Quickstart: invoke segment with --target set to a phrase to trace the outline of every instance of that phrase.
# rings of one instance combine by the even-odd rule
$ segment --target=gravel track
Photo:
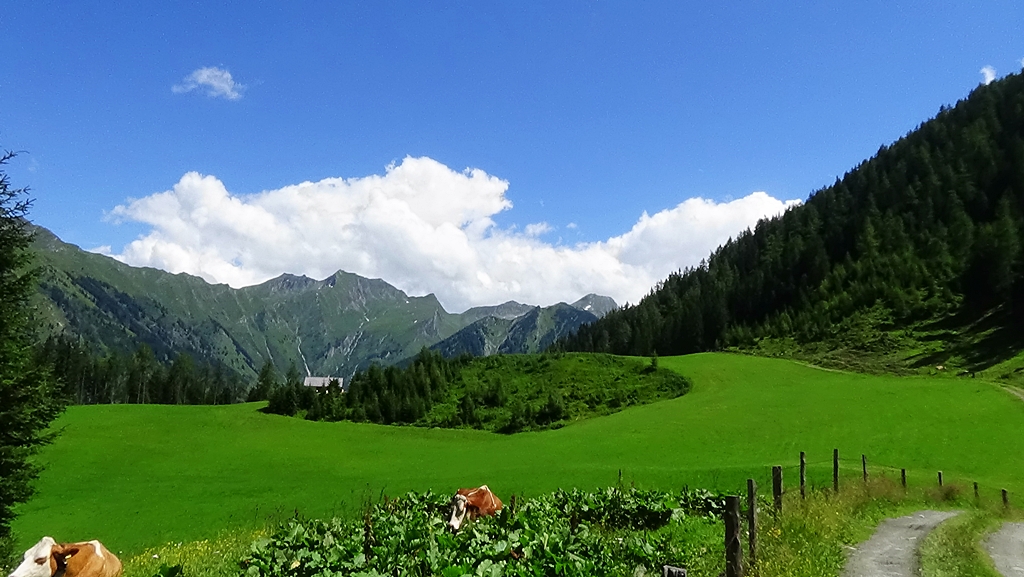
[[[1004,389],[1024,401],[1024,391],[1015,387],[1009,386],[1003,386]]]
[[[958,514],[960,512],[934,511],[926,510],[902,517],[883,521],[870,539],[859,546],[850,554],[841,577],[913,577],[918,575],[917,549],[925,536],[943,521]]]
[[[987,539],[984,544],[998,571],[1005,577],[1024,577],[1024,523],[1004,523],[1001,528]]]

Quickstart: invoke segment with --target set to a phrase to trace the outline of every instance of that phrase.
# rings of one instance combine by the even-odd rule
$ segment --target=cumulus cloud
[[[222,97],[232,101],[240,99],[245,86],[234,81],[231,74],[228,70],[215,67],[204,67],[196,70],[183,79],[181,83],[172,86],[172,91],[176,93],[185,93],[205,87],[207,95],[211,97]]]
[[[994,81],[996,77],[996,70],[991,65],[986,65],[979,71],[983,78],[983,84],[987,85]]]
[[[129,264],[194,274],[237,287],[261,282],[286,272],[324,278],[339,270],[383,279],[415,296],[434,292],[449,311],[510,300],[543,305],[575,299],[592,292],[613,296],[620,303],[637,301],[672,271],[696,264],[717,246],[766,215],[778,214],[797,201],[780,201],[760,191],[724,204],[696,197],[650,216],[645,212],[628,232],[602,241],[566,246],[543,242],[539,237],[552,228],[545,222],[528,225],[523,232],[497,227],[492,217],[513,207],[506,194],[510,183],[475,168],[459,172],[429,158],[406,158],[399,164],[388,166],[383,175],[306,182],[252,195],[233,194],[214,176],[188,172],[169,190],[126,202],[109,212],[109,219],[146,223],[151,230],[112,256]]]
[[[554,229],[546,222],[542,222],[538,223],[529,224],[525,227],[524,231],[527,236],[534,237],[542,235],[552,231]]]

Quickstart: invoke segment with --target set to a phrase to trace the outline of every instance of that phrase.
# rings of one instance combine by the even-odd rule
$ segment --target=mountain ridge
[[[41,284],[34,303],[43,321],[40,338],[62,333],[85,340],[100,354],[112,351],[128,354],[143,343],[151,347],[159,360],[166,362],[181,351],[202,360],[218,363],[251,380],[267,359],[283,370],[291,364],[315,374],[347,376],[375,362],[392,365],[453,335],[469,325],[488,317],[509,322],[527,315],[537,307],[510,301],[498,305],[475,307],[461,313],[448,313],[433,294],[411,296],[381,279],[371,279],[340,270],[322,280],[286,273],[258,284],[235,289],[225,284],[213,284],[188,273],[172,273],[149,267],[133,267],[105,255],[90,252],[65,242],[45,228],[32,225]],[[550,341],[550,336],[521,338],[519,342]],[[575,330],[579,325],[562,324],[563,330]]]

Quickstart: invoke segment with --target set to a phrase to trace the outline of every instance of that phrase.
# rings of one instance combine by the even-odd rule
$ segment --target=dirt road
[[[926,510],[895,519],[888,519],[882,522],[872,537],[854,550],[850,555],[842,575],[844,577],[912,577],[918,574],[916,551],[925,536],[941,522],[959,513]]]
[[[985,547],[992,559],[998,571],[1005,577],[1024,577],[1024,523],[1004,523],[1000,529],[989,537],[984,543]]]
[[[1024,400],[1024,391],[1015,387],[1009,386],[1003,386],[1004,389],[1014,395],[1023,400]]]

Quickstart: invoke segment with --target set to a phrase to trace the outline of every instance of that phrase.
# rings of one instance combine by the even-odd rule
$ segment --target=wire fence
[[[798,464],[767,466],[760,469],[761,473],[748,478],[746,499],[727,497],[725,513],[726,577],[738,577],[742,575],[743,555],[740,543],[742,530],[740,521],[741,515],[747,522],[748,557],[746,566],[751,569],[756,562],[757,554],[756,519],[762,506],[757,503],[770,489],[772,498],[770,507],[774,513],[781,512],[785,496],[792,493],[805,497],[808,491],[839,491],[853,483],[866,486],[871,479],[897,474],[902,488],[907,491],[910,482],[916,487],[929,486],[937,488],[948,497],[959,495],[961,485],[966,483],[972,488],[975,504],[980,505],[982,489],[978,482],[958,476],[951,478],[938,470],[926,473],[890,464],[872,462],[865,453],[854,459],[840,459],[839,449],[835,449],[831,458],[809,461],[805,452],[800,452]],[[998,488],[1003,509],[1010,509],[1009,491],[1005,488]],[[985,493],[987,497],[992,488],[987,486]],[[746,507],[741,506],[740,501],[745,501]]]
[[[904,489],[919,488],[933,488],[944,489],[951,494],[973,495],[976,502],[985,499],[999,499],[1003,507],[1010,507],[1010,491],[1004,487],[985,485],[960,474],[950,475],[941,470],[923,471],[919,468],[910,468],[874,461],[864,454],[851,458],[806,459],[805,453],[803,463],[766,466],[748,470],[758,489],[759,494],[770,493],[775,499],[798,493],[803,496],[812,491],[834,490],[848,487],[852,483],[859,483],[878,478],[890,479],[900,484]],[[775,471],[779,471],[780,481],[776,481]]]

